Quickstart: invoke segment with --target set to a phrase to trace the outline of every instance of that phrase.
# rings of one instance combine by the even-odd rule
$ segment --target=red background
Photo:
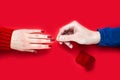
[[[51,50],[45,51],[40,51],[36,54],[26,53],[14,51],[4,52],[0,52],[0,80],[67,80],[107,80],[120,80],[120,74],[119,76],[120,68],[120,48],[113,48],[94,46],[88,46],[85,48],[86,52],[90,54],[96,58],[95,68],[91,71],[87,71],[82,67],[75,62],[75,58],[81,49],[81,47],[77,47],[72,50],[68,49],[67,47],[61,46],[57,43],[59,42],[54,42],[52,46],[53,46]],[[120,1],[112,0],[65,0],[59,0],[61,1],[55,0],[27,0],[29,1],[21,0],[4,0],[0,1],[0,22],[1,26],[16,28],[39,28],[44,29],[46,33],[50,34],[55,38],[60,27],[72,21],[72,20],[76,20],[78,21],[83,25],[90,29],[95,30],[98,28],[100,28],[108,26],[113,27],[120,26]]]

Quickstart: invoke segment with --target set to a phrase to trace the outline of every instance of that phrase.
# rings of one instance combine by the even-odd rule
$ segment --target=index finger
[[[61,28],[60,29],[57,36],[57,41],[59,37],[60,36],[66,31],[73,27],[73,25],[74,24],[70,23],[66,25]]]

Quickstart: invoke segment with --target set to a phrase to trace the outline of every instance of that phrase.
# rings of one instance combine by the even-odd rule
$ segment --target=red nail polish
[[[53,37],[49,35],[48,38],[52,38]]]
[[[55,39],[51,39],[52,42],[56,40]]]
[[[53,46],[49,45],[50,48]]]
[[[43,29],[41,32],[44,33]]]

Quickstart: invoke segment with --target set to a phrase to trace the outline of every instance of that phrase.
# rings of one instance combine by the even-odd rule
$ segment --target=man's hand
[[[57,37],[57,41],[61,42],[60,43],[60,44],[65,43],[69,48],[73,48],[73,45],[69,42],[73,41],[79,44],[88,45],[95,44],[99,43],[100,39],[100,33],[97,31],[93,31],[86,28],[82,25],[77,22],[78,21],[74,21],[64,26],[60,29],[58,34]]]
[[[51,36],[44,34],[43,35],[43,31],[38,29],[19,29],[21,30],[17,30],[13,31],[11,41],[11,46],[10,44],[11,49],[12,49],[20,51],[33,52],[35,52],[35,50],[42,49],[49,49],[52,47],[50,45],[52,42]]]

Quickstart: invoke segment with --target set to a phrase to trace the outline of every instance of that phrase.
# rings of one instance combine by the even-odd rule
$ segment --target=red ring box
[[[95,62],[95,58],[84,51],[81,51],[76,58],[76,62],[82,66],[87,70],[92,70],[94,66]]]

